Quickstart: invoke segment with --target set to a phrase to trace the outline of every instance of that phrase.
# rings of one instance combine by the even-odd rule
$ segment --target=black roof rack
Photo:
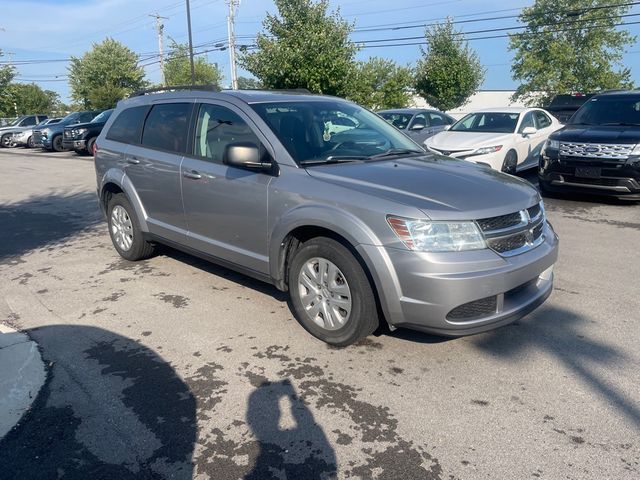
[[[168,92],[182,90],[195,90],[216,92],[220,92],[220,87],[217,85],[180,85],[178,86],[167,86],[157,87],[139,90],[134,92],[129,95],[129,98],[146,95],[147,94],[155,93]]]

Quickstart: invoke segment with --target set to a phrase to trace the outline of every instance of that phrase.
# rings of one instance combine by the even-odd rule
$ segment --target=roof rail
[[[220,92],[220,87],[217,85],[181,85],[177,86],[166,86],[143,89],[134,92],[130,94],[128,98],[142,96],[147,94],[156,93],[168,92],[182,90],[198,90],[205,91]]]

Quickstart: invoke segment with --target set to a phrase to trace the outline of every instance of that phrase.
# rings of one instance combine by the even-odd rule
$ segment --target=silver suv
[[[135,261],[151,256],[156,243],[168,244],[270,283],[289,294],[296,320],[311,334],[334,346],[346,346],[372,333],[384,321],[392,328],[405,327],[447,336],[474,334],[518,320],[544,302],[552,290],[553,266],[557,258],[558,240],[546,218],[539,193],[526,181],[467,162],[430,154],[381,118],[356,104],[332,97],[273,91],[226,91],[220,93],[192,90],[138,95],[120,102],[96,142],[95,162],[99,197],[115,248],[124,259]]]

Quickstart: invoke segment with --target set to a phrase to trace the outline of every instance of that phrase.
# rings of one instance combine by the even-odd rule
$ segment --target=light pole
[[[190,63],[191,75],[191,82],[192,86],[195,85],[195,72],[193,54],[192,32],[191,27],[190,4],[189,0],[186,0],[187,17],[188,25],[188,30],[189,52]]]

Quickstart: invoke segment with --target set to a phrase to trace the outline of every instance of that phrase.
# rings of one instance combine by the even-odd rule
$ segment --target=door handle
[[[140,160],[136,157],[128,157],[127,160],[128,163],[134,165],[140,164]]]
[[[202,178],[202,175],[196,171],[194,170],[190,170],[192,171],[187,171],[183,172],[183,176],[186,178],[193,179],[197,180]]]

